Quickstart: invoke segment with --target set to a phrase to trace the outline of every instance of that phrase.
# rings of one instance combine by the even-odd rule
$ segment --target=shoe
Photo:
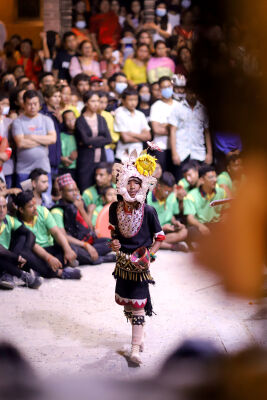
[[[33,289],[37,289],[41,286],[42,282],[42,278],[36,276],[30,273],[23,271],[22,274],[21,279],[25,282],[26,286]]]
[[[63,279],[80,279],[81,277],[81,273],[79,269],[70,267],[65,267],[63,270],[61,277]]]
[[[73,262],[68,265],[69,267],[76,268],[79,266],[79,262],[76,258]]]
[[[181,241],[181,242],[173,244],[172,247],[172,251],[178,251],[185,252],[185,253],[189,252],[189,248],[186,242]]]
[[[15,285],[13,278],[13,276],[7,273],[3,273],[2,277],[0,279],[0,287],[2,288],[11,290],[14,289]]]
[[[142,361],[139,354],[140,348],[140,346],[138,345],[132,345],[131,351],[129,356],[129,360],[133,363],[137,365],[139,365],[143,362]]]
[[[103,256],[102,257],[103,263],[116,262],[116,254],[115,254],[109,253],[111,254],[107,254]]]

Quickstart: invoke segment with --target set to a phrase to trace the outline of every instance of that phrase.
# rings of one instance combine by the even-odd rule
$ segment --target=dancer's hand
[[[117,252],[120,250],[121,246],[121,245],[118,239],[114,239],[113,241],[112,239],[111,246],[112,251]]]

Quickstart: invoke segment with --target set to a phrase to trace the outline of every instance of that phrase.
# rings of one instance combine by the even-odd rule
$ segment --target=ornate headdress
[[[136,201],[142,204],[145,202],[148,190],[153,189],[157,182],[156,178],[151,175],[155,172],[156,164],[156,158],[147,153],[147,149],[141,152],[140,156],[137,156],[137,152],[138,151],[134,150],[130,153],[128,161],[127,159],[120,164],[116,162],[113,167],[113,177],[116,182],[117,194],[121,195],[127,202],[134,202]],[[131,178],[138,178],[142,182],[139,190],[134,198],[130,197],[130,196],[127,190],[127,185],[130,179]],[[162,151],[151,142],[147,142],[150,149],[155,150]]]

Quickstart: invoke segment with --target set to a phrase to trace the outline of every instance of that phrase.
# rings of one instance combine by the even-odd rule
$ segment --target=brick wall
[[[66,31],[71,29],[72,15],[72,0],[44,0],[44,27],[45,31],[52,30],[62,33]]]

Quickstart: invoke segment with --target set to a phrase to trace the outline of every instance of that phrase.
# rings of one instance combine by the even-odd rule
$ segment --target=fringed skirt
[[[126,254],[120,251],[117,256],[116,264],[115,269],[113,273],[115,279],[116,279],[115,298],[116,303],[123,306],[128,305],[136,309],[145,308],[146,315],[151,316],[153,312],[152,307],[149,289],[149,284],[155,284],[155,282],[151,275],[149,270],[141,270],[137,268],[130,260],[131,254]]]

